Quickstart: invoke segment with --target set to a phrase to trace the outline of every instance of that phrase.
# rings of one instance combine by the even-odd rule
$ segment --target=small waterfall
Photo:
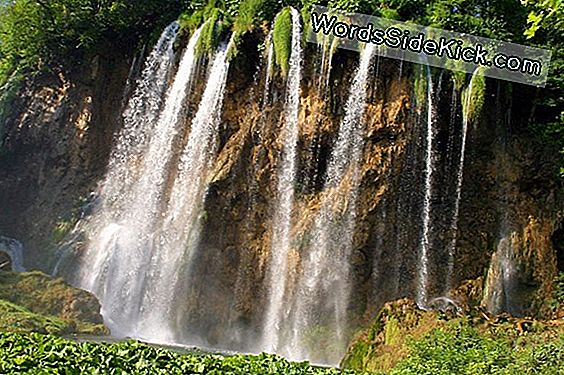
[[[0,236],[0,252],[4,252],[9,256],[11,263],[11,267],[13,272],[25,272],[26,270],[23,265],[23,245],[19,241],[6,237]]]
[[[335,50],[338,42],[338,38],[333,38],[329,36],[323,35],[322,38],[322,42],[319,48],[321,49],[321,62],[319,70],[318,75],[317,91],[322,95],[326,93],[329,83],[330,76],[332,68],[332,64],[333,56]]]
[[[210,170],[216,153],[218,128],[221,118],[224,92],[229,69],[228,52],[233,42],[232,38],[229,44],[223,45],[214,57],[208,80],[197,112],[193,120],[188,141],[182,153],[178,169],[178,175],[175,180],[163,224],[163,232],[159,239],[157,248],[151,260],[149,287],[145,295],[145,305],[150,307],[141,320],[150,338],[154,339],[159,337],[166,342],[175,338],[174,325],[168,327],[164,331],[162,325],[163,317],[168,317],[170,322],[175,322],[176,315],[170,311],[174,309],[176,296],[180,294],[179,283],[190,279],[194,256],[200,239],[202,211],[208,184],[206,172]]]
[[[523,299],[527,294],[522,278],[524,272],[522,261],[525,243],[524,230],[518,223],[514,209],[515,202],[513,202],[515,195],[513,190],[512,173],[513,166],[508,149],[512,125],[511,113],[513,104],[510,95],[506,114],[497,113],[498,119],[496,133],[498,143],[496,151],[496,187],[501,197],[497,210],[500,214],[497,245],[490,261],[485,282],[483,302],[489,313],[496,314],[507,312],[514,316],[523,316],[525,312],[523,308],[526,304]],[[466,95],[471,96],[470,89]]]
[[[166,93],[164,102],[160,99],[167,85],[167,74],[174,57],[172,49],[178,26],[175,22],[166,29],[147,61],[140,82],[124,114],[124,129],[119,135],[100,194],[97,210],[84,226],[88,238],[86,250],[81,259],[78,283],[82,288],[92,291],[101,301],[103,315],[109,327],[116,336],[143,335],[137,331],[140,312],[153,306],[143,306],[146,301],[143,297],[147,284],[151,260],[154,254],[161,212],[161,201],[165,192],[168,175],[167,167],[172,157],[172,144],[176,134],[188,88],[193,76],[196,59],[195,48],[201,29],[194,33],[182,57],[175,79]]]
[[[423,204],[422,221],[423,226],[419,253],[418,276],[418,280],[416,301],[420,307],[425,307],[428,298],[427,291],[429,272],[429,255],[431,242],[430,238],[432,229],[431,216],[432,181],[433,177],[434,161],[434,138],[435,134],[434,127],[433,83],[430,69],[427,65],[427,105],[426,128],[425,167],[425,191]]]
[[[292,48],[289,63],[289,70],[287,82],[285,112],[285,127],[282,133],[283,144],[282,157],[278,173],[278,200],[273,222],[271,248],[267,280],[268,290],[268,299],[263,328],[263,346],[266,350],[273,351],[278,348],[280,336],[280,323],[285,302],[284,297],[288,272],[287,267],[287,260],[291,245],[292,208],[294,203],[298,136],[299,130],[298,125],[302,56],[300,15],[296,9],[292,8]]]
[[[493,254],[487,276],[484,297],[485,304],[488,311],[493,314],[499,314],[504,312],[508,312],[515,316],[521,316],[524,312],[513,302],[517,299],[518,291],[519,270],[515,263],[514,256],[517,252],[520,245],[518,236],[516,232],[511,233],[507,227],[508,223],[503,220],[501,237],[497,245],[495,253]]]
[[[272,29],[268,35],[265,43],[268,47],[267,56],[267,67],[265,83],[264,89],[263,102],[262,104],[263,108],[269,103],[270,97],[269,99],[270,94],[272,78],[273,73],[274,61],[274,45],[273,38],[272,33],[273,35]]]
[[[468,109],[470,105],[470,100],[474,82],[475,75],[473,75],[468,86],[468,93],[465,99],[466,104],[462,114],[463,118],[462,123],[462,136],[460,152],[460,157],[457,170],[456,189],[455,199],[451,227],[451,242],[448,248],[448,264],[446,288],[445,293],[449,291],[452,286],[452,280],[453,276],[458,228],[458,222],[462,189],[465,157],[469,119]],[[453,101],[456,101],[456,91],[453,91]]]
[[[328,166],[324,197],[312,228],[312,243],[307,247],[308,253],[302,255],[302,273],[298,287],[289,342],[284,349],[292,359],[300,360],[307,358],[314,361],[331,364],[336,364],[346,348],[347,330],[346,312],[348,307],[350,290],[349,279],[349,257],[352,251],[356,214],[356,203],[360,174],[360,163],[363,147],[363,121],[367,97],[369,71],[376,48],[374,44],[368,44],[362,52],[359,66],[350,90],[345,112]],[[333,348],[319,348],[319,353],[312,353],[304,347],[306,336],[317,328],[324,328],[335,333]]]

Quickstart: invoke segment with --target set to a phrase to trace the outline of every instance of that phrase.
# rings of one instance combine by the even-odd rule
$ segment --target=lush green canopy
[[[189,32],[205,19],[212,17],[216,20],[206,31],[209,37],[204,39],[211,49],[223,32],[232,29],[240,35],[253,29],[265,21],[272,22],[279,11],[288,5],[304,9],[315,3],[343,9],[431,25],[451,30],[544,47],[553,50],[553,59],[547,87],[539,93],[537,110],[533,119],[536,124],[535,131],[557,147],[564,147],[564,105],[564,0],[371,0],[334,0],[324,1],[302,0],[106,0],[0,0],[0,88],[14,72],[37,72],[47,68],[73,66],[88,53],[102,52],[105,48],[125,49],[137,46],[140,39],[159,32],[165,24],[179,17]]]

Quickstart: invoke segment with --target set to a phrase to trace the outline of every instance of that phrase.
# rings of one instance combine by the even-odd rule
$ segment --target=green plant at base
[[[215,355],[204,355],[196,353],[183,354],[162,348],[131,341],[110,344],[106,343],[79,343],[52,336],[32,334],[0,333],[0,373],[27,373],[38,374],[50,371],[67,374],[164,374],[206,374],[253,375],[284,374],[294,375],[355,374],[356,372],[331,368],[323,368],[311,366],[306,362],[294,363],[277,356],[269,354],[251,355],[237,355],[226,357]]]
[[[409,356],[401,361],[390,373],[390,375],[416,375],[429,374],[448,375],[452,374],[469,375],[479,374],[486,375],[541,374],[545,375],[564,374],[564,336],[552,342],[532,345],[524,348],[512,345],[513,340],[505,339],[500,331],[499,337],[481,334],[466,322],[455,321],[446,328],[433,330],[421,340],[411,341]]]
[[[276,65],[280,67],[284,76],[287,75],[289,68],[289,62],[292,45],[292,17],[290,8],[286,7],[280,12],[275,19],[273,29],[273,39]]]
[[[564,272],[560,272],[555,278],[553,283],[554,287],[551,298],[547,300],[541,301],[546,303],[551,311],[554,312],[560,309],[564,309]]]

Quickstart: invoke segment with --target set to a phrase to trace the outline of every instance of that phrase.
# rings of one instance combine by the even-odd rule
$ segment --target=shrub
[[[465,323],[458,322],[445,329],[435,329],[420,341],[411,341],[409,356],[403,360],[391,371],[389,375],[411,375],[430,374],[437,375],[464,374],[471,375],[480,374],[484,375],[541,374],[564,374],[564,337],[552,342],[525,348],[511,345],[511,340],[507,340],[502,336],[497,337],[481,334],[474,328]]]
[[[261,19],[262,11],[264,7],[265,0],[243,0],[240,4],[237,16],[234,22],[233,31],[238,34],[242,34],[246,32],[251,31],[258,21]]]

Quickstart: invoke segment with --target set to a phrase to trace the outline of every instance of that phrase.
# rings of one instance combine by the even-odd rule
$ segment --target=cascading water
[[[103,188],[107,204],[112,206],[112,211],[121,212],[130,201],[130,197],[123,197],[123,194],[132,192],[132,187],[136,182],[139,167],[138,163],[146,149],[155,129],[152,126],[158,118],[167,86],[167,80],[171,70],[174,57],[173,44],[179,27],[178,23],[174,22],[166,28],[147,59],[136,88],[123,114],[123,125],[117,142],[113,150]]]
[[[265,350],[274,351],[279,347],[279,343],[281,331],[280,327],[283,311],[288,270],[287,269],[287,260],[291,245],[292,210],[294,203],[297,155],[298,125],[302,57],[300,16],[298,11],[292,7],[292,48],[290,56],[287,84],[285,111],[285,126],[282,134],[283,144],[282,157],[278,174],[278,201],[273,220],[271,248],[267,280],[268,292],[267,305],[263,328],[263,346]]]
[[[172,142],[175,137],[188,87],[193,76],[196,58],[195,49],[201,28],[194,33],[183,55],[174,81],[166,93],[165,100],[160,99],[167,85],[167,74],[173,59],[172,49],[178,25],[174,23],[166,29],[147,61],[140,82],[124,114],[124,128],[118,138],[116,149],[111,158],[107,174],[99,196],[99,206],[84,227],[87,237],[87,248],[82,256],[78,284],[85,289],[92,291],[101,301],[103,315],[113,334],[119,336],[130,335],[140,337],[144,335],[139,326],[140,316],[145,310],[152,308],[150,299],[146,297],[150,279],[152,259],[155,254],[159,222],[161,218],[161,200],[164,195],[168,176],[167,165],[172,156]],[[161,317],[160,323],[167,317]]]
[[[425,188],[422,217],[422,230],[420,247],[419,251],[418,280],[416,300],[420,307],[425,307],[428,301],[427,289],[429,274],[429,255],[431,240],[431,209],[432,185],[434,162],[434,120],[433,85],[430,68],[427,66],[427,105],[425,155]]]
[[[23,245],[19,241],[6,237],[0,236],[0,251],[5,253],[10,257],[11,267],[13,272],[24,272],[26,271],[23,265]]]
[[[267,67],[263,99],[263,108],[269,103],[269,99],[273,72],[274,62],[274,44],[272,34],[272,30],[268,35],[265,43],[268,47],[267,56]]]
[[[329,83],[330,76],[332,68],[332,64],[333,56],[338,40],[337,38],[333,38],[324,34],[322,37],[322,41],[320,45],[321,53],[321,62],[318,74],[318,81],[317,88],[318,92],[322,95],[326,93]]]
[[[448,247],[448,258],[447,280],[444,293],[448,293],[452,285],[457,236],[458,228],[458,220],[460,208],[460,203],[462,192],[466,146],[469,120],[469,116],[467,108],[469,108],[474,81],[476,75],[473,75],[468,86],[468,93],[465,99],[465,104],[463,112],[462,127],[462,136],[459,160],[457,172],[456,192],[451,227],[451,241]],[[456,99],[456,93],[453,91],[453,100]]]
[[[200,237],[201,227],[200,221],[208,183],[206,172],[210,170],[216,154],[218,127],[221,118],[224,92],[229,68],[227,54],[233,42],[232,38],[228,45],[223,45],[215,55],[204,92],[196,114],[193,120],[188,141],[182,153],[178,170],[178,175],[175,179],[163,224],[163,229],[151,261],[150,278],[145,296],[147,300],[147,312],[142,321],[151,338],[160,337],[166,341],[174,340],[174,326],[167,327],[171,337],[163,336],[163,327],[158,325],[166,315],[172,323],[177,320],[174,312],[175,300],[181,280],[189,280],[195,254]]]
[[[501,197],[498,208],[500,215],[496,249],[491,258],[485,282],[484,295],[483,301],[485,306],[490,313],[495,314],[506,312],[516,316],[524,316],[523,304],[522,298],[528,294],[523,293],[522,280],[523,275],[522,258],[524,241],[519,232],[524,231],[515,221],[514,203],[512,202],[511,179],[512,168],[507,149],[508,143],[508,134],[512,126],[511,109],[512,103],[510,98],[509,107],[505,116],[498,114],[498,119],[496,132],[499,142],[499,149],[496,156],[496,168],[498,172],[496,178],[496,185]],[[466,94],[467,98],[473,96],[469,89]]]
[[[435,118],[435,107],[440,107],[440,81],[434,86],[429,68],[421,104],[422,130],[387,128],[389,119],[376,120],[366,136],[364,121],[368,103],[374,103],[369,112],[384,116],[384,104],[377,110],[383,91],[369,82],[375,68],[387,72],[386,64],[372,63],[377,47],[370,43],[363,49],[347,99],[346,92],[324,96],[331,104],[347,102],[338,132],[332,146],[331,113],[320,111],[311,123],[323,123],[324,130],[299,140],[299,125],[300,102],[303,63],[299,12],[292,8],[292,36],[281,134],[273,135],[266,116],[261,116],[263,126],[250,126],[249,134],[265,132],[249,142],[245,127],[236,128],[232,107],[221,124],[229,68],[228,53],[234,42],[222,46],[209,61],[207,79],[197,111],[188,114],[191,87],[199,66],[195,51],[202,27],[192,35],[173,80],[173,46],[178,24],[169,26],[148,58],[135,91],[124,112],[124,124],[111,157],[108,171],[94,204],[96,210],[79,225],[87,239],[77,284],[95,293],[101,301],[105,320],[116,336],[132,336],[154,342],[188,343],[223,349],[272,351],[293,359],[335,365],[345,351],[355,313],[364,308],[351,297],[352,287],[361,283],[360,267],[369,265],[375,288],[392,290],[374,293],[374,305],[415,291],[419,305],[426,308],[436,276],[434,260],[442,226],[434,221],[441,210],[432,205],[432,198],[440,197],[443,190],[436,188],[441,164],[433,152],[441,147],[441,117]],[[237,165],[209,189],[210,171],[217,169],[216,156],[220,143],[220,127],[241,136],[241,155],[258,161],[256,166]],[[245,195],[219,196],[218,190],[240,185],[239,176],[255,177],[275,164],[277,143],[281,145],[276,169],[277,185],[274,193],[252,193],[244,213],[236,206]],[[365,224],[365,197],[360,192],[361,178],[377,175],[378,182],[398,179],[382,187],[369,211],[370,220],[379,222],[358,252],[352,252],[359,242],[357,220]],[[422,133],[423,142],[414,142],[404,158],[398,150],[393,168],[378,160],[379,166],[363,174],[366,138],[376,148],[389,141],[399,149]],[[255,221],[242,222],[249,234],[226,230],[226,239],[216,240],[218,219],[262,217],[261,203],[273,208],[272,222],[263,226],[264,234],[252,233]],[[325,183],[299,185],[298,165],[308,167],[307,151],[298,147],[319,136],[319,153],[312,152],[320,178],[325,175]],[[456,170],[456,199],[450,231],[456,232],[461,193],[468,119],[464,118],[460,160],[456,154],[447,164],[450,171]],[[273,80],[274,47],[271,34],[267,41],[266,77],[261,108],[277,112],[277,94]],[[310,92],[321,91],[316,99],[323,99],[331,71],[332,45],[324,45],[319,77],[308,81]],[[448,248],[449,261],[447,289],[451,283],[455,241]],[[232,139],[221,138],[221,155],[229,153]],[[296,226],[296,208],[306,207],[307,216]],[[350,74],[335,64],[334,82]],[[405,167],[416,172],[402,177],[394,171]],[[246,285],[264,281],[263,289],[248,290]],[[398,194],[380,195],[400,184]],[[318,341],[331,342],[329,347],[314,347]],[[192,119],[190,129],[184,129],[186,118]],[[241,237],[257,241],[250,247]],[[261,336],[256,345],[251,340],[257,333]],[[447,188],[452,198],[454,182]],[[412,231],[422,221],[422,231]],[[264,255],[264,248],[270,248],[268,260]],[[419,252],[404,253],[419,246]],[[387,159],[383,153],[373,159]],[[306,108],[313,112],[322,106]],[[363,210],[356,207],[361,198]],[[385,278],[395,278],[385,285]]]
[[[325,185],[325,194],[312,229],[312,242],[307,249],[308,253],[304,255],[301,277],[297,289],[294,310],[292,314],[290,336],[282,351],[294,359],[319,359],[326,363],[335,363],[345,350],[347,327],[346,311],[348,306],[350,289],[349,280],[349,258],[352,248],[356,214],[356,202],[360,175],[360,158],[363,148],[363,121],[366,104],[369,71],[376,46],[369,43],[362,52],[359,66],[350,91],[345,113],[329,163]],[[309,353],[305,348],[304,341],[308,332],[317,326],[327,326],[336,335],[333,348],[324,353]]]

